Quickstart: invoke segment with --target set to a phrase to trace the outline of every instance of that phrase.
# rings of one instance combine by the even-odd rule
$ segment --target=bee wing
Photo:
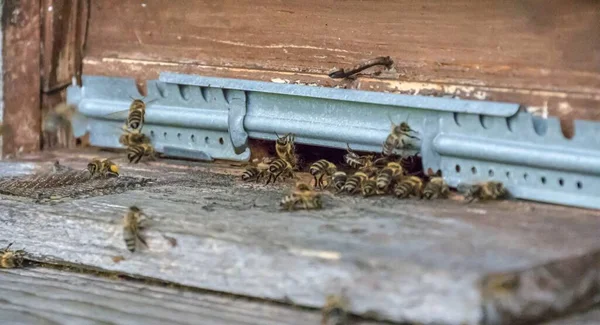
[[[123,119],[127,118],[129,110],[130,109],[124,109],[126,110],[115,111],[117,112],[110,113],[104,116],[115,116],[117,115],[122,116]],[[123,114],[124,113],[126,114]]]

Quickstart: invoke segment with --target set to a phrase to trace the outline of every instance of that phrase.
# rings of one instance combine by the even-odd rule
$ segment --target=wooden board
[[[40,98],[40,1],[6,1],[3,7],[2,19],[3,37],[3,94],[4,105],[3,114],[2,155],[14,154],[39,150],[40,144],[41,121]]]
[[[211,164],[157,162],[133,167],[122,164],[123,175],[142,175],[156,179],[155,185],[115,195],[108,195],[50,205],[36,205],[4,196],[0,202],[0,239],[10,233],[15,245],[26,248],[36,260],[60,263],[72,263],[199,288],[319,308],[327,294],[344,292],[350,299],[353,313],[375,318],[425,323],[452,324],[507,324],[563,314],[573,307],[585,307],[598,298],[599,290],[592,279],[600,268],[600,240],[597,235],[600,220],[596,211],[520,202],[506,202],[466,205],[457,198],[443,201],[400,201],[390,198],[325,197],[326,210],[313,212],[280,212],[276,204],[290,187],[243,184],[231,176],[206,172],[223,169]],[[150,248],[131,255],[125,248],[120,230],[120,216],[130,204],[138,204],[152,219],[152,225],[146,234]],[[77,168],[85,168],[85,155],[71,156],[62,153],[60,161]],[[516,286],[497,288],[508,279],[518,279]],[[19,171],[18,165],[5,163],[2,169]],[[178,245],[173,248],[163,235],[176,238]],[[114,256],[123,256],[125,260],[115,264]],[[45,157],[50,163],[56,157]]]
[[[59,324],[63,325],[98,324],[177,324],[248,325],[252,324],[263,325],[287,324],[292,325],[319,324],[320,312],[261,301],[255,301],[229,295],[215,294],[171,286],[164,286],[126,279],[121,279],[116,276],[110,278],[81,273],[42,268],[0,271],[0,290],[3,294],[0,306],[0,324]],[[356,319],[353,324],[367,325],[376,323]]]

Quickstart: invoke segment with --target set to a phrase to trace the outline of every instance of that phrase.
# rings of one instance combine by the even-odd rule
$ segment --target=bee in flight
[[[361,190],[362,183],[369,178],[368,175],[363,172],[359,171],[356,171],[352,176],[348,177],[342,189],[344,191],[349,194],[353,194],[360,190]]]
[[[395,162],[389,162],[378,174],[376,180],[377,189],[381,193],[385,193],[393,182],[398,181],[400,177],[402,177],[404,172],[402,167],[399,163]]]
[[[131,97],[132,101],[129,107],[128,111],[128,115],[126,119],[125,126],[126,127],[133,130],[137,130],[141,131],[145,120],[145,116],[146,106],[156,100],[147,101],[149,102],[144,102],[143,98],[141,99],[135,99]],[[120,114],[124,111],[119,111],[108,115]]]
[[[127,129],[124,129],[125,133],[120,136],[119,139],[119,143],[127,147],[132,145],[149,144],[151,142],[149,137],[142,133],[138,130],[131,131]]]
[[[134,163],[137,164],[143,157],[147,157],[152,160],[156,158],[155,157],[156,152],[151,144],[145,143],[137,144],[131,145],[127,147],[127,157],[130,163]]]
[[[289,162],[293,168],[297,166],[297,157],[295,153],[295,135],[292,133],[288,133],[281,137],[276,133],[277,138],[276,143],[276,151],[277,157],[284,160]]]
[[[115,177],[119,176],[119,167],[113,162],[107,159],[94,159],[88,163],[87,168],[91,175],[91,177],[99,177],[97,176],[106,177]]]
[[[417,132],[411,128],[408,123],[402,122],[398,125],[394,124],[394,123],[389,115],[388,116],[392,125],[391,131],[384,142],[383,147],[383,156],[389,156],[393,154],[394,150],[399,149],[405,148],[406,144],[405,142],[406,138],[415,139],[420,139],[416,136],[410,134]]]
[[[338,192],[342,191],[343,187],[345,184],[348,177],[346,173],[342,171],[338,171],[333,174],[332,179],[332,180],[328,186],[332,186],[335,188],[336,192]]]
[[[315,183],[315,187],[319,188],[323,188],[323,179],[326,175],[329,178],[333,176],[333,174],[337,172],[337,168],[336,165],[324,159],[321,159],[312,164],[309,169],[310,174],[313,176]]]
[[[426,199],[447,198],[449,192],[449,188],[447,184],[442,177],[432,177],[426,185],[423,191],[423,197]]]
[[[24,260],[25,250],[20,250],[14,251],[9,249],[13,243],[11,243],[5,248],[0,251],[0,268],[17,268],[22,267]]]
[[[344,325],[348,324],[348,313],[349,303],[346,298],[341,296],[335,295],[328,295],[324,306],[322,310],[322,316],[321,325]]]
[[[290,211],[295,210],[298,204],[301,204],[302,207],[307,210],[310,209],[322,209],[322,204],[321,195],[313,190],[313,189],[310,185],[303,183],[298,183],[289,195],[285,196],[280,202],[280,206],[284,209]]]
[[[481,183],[470,186],[466,191],[464,189],[465,186],[461,185],[459,191],[465,192],[465,199],[469,203],[477,199],[481,201],[502,199],[507,197],[509,193],[501,182],[493,181],[489,181],[487,182]]]
[[[269,164],[268,173],[268,178],[266,184],[273,182],[274,183],[281,175],[283,179],[290,178],[294,177],[293,167],[290,162],[283,159],[277,159]]]
[[[403,178],[397,183],[395,185],[392,191],[395,196],[399,198],[407,198],[411,196],[415,196],[421,199],[423,188],[423,181],[419,177],[415,176],[408,176]]]
[[[130,206],[127,212],[124,216],[123,233],[123,237],[127,248],[130,252],[134,252],[138,246],[138,242],[142,244],[147,247],[147,244],[144,238],[140,233],[144,228],[145,214],[136,206]]]

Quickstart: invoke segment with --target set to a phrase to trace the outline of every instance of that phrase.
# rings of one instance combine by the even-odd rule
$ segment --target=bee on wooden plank
[[[119,177],[119,167],[115,163],[108,159],[94,159],[88,163],[87,168],[91,175],[91,177],[99,177],[97,176],[106,177]]]
[[[269,165],[274,159],[270,157],[264,157],[261,161],[254,159],[248,167],[247,166],[241,177],[242,180],[247,182],[254,181],[258,182],[268,173]]]
[[[285,196],[280,202],[280,206],[284,209],[290,211],[295,210],[299,204],[306,210],[311,209],[322,209],[322,202],[321,195],[317,192],[315,192],[311,186],[307,184],[303,183],[298,183],[289,195]]]
[[[128,115],[125,122],[125,127],[134,130],[142,131],[141,130],[143,127],[145,120],[145,116],[146,106],[156,100],[147,101],[149,102],[144,102],[144,98],[140,99],[135,99],[131,97],[132,101],[128,110]],[[109,114],[110,115],[119,114],[125,111],[120,111]]]
[[[393,154],[394,150],[404,148],[406,144],[405,141],[407,138],[414,139],[420,139],[416,136],[410,134],[417,132],[411,128],[407,122],[402,122],[397,125],[393,122],[390,116],[388,116],[392,125],[390,134],[387,137],[383,144],[383,156],[389,156]]]
[[[288,133],[281,137],[276,133],[277,138],[276,143],[276,151],[277,157],[284,160],[289,162],[293,168],[297,166],[298,159],[295,153],[295,135],[292,133]]]
[[[495,181],[489,181],[469,186],[467,185],[460,185],[458,190],[465,193],[465,198],[469,204],[470,203],[475,200],[484,201],[491,200],[495,200],[507,198],[509,194],[507,189],[504,187],[503,183]]]
[[[389,187],[392,183],[396,181],[403,175],[403,171],[402,167],[399,163],[395,162],[389,162],[378,174],[376,179],[377,187],[378,191],[382,193],[387,192]]]
[[[347,178],[346,182],[343,187],[343,191],[344,191],[349,194],[353,194],[361,190],[362,183],[369,178],[368,175],[363,172],[359,171],[357,171],[351,176]]]
[[[273,183],[281,176],[283,180],[284,179],[289,178],[293,178],[295,177],[292,164],[288,161],[283,159],[277,159],[269,164],[268,173],[268,178],[266,184]]]
[[[19,268],[23,266],[25,251],[23,250],[18,250],[14,251],[9,249],[14,243],[10,243],[8,246],[0,251],[0,268]]]
[[[338,171],[333,174],[332,179],[329,185],[327,186],[333,186],[336,191],[337,192],[341,192],[346,182],[348,177],[346,173],[342,171]]]
[[[408,176],[402,178],[399,182],[395,184],[394,188],[392,190],[393,194],[398,198],[407,198],[411,196],[415,196],[421,199],[423,188],[423,182],[420,177],[414,176]]]
[[[363,196],[363,197],[367,197],[372,196],[378,194],[380,194],[378,190],[377,189],[377,183],[376,179],[372,178],[364,180],[361,184],[361,192]]]
[[[337,169],[336,165],[325,159],[321,159],[312,164],[309,169],[310,174],[313,176],[315,183],[315,188],[323,188],[323,179],[326,175],[330,179],[336,171],[337,173]]]
[[[130,163],[138,164],[143,157],[147,157],[153,161],[156,157],[156,152],[154,148],[151,144],[145,143],[137,144],[131,145],[127,147],[127,157]]]
[[[328,295],[326,298],[325,304],[322,310],[322,316],[321,325],[344,325],[348,324],[348,315],[349,303],[346,298],[338,295]]]
[[[144,224],[146,219],[144,213],[136,206],[131,206],[128,210],[124,217],[123,232],[123,236],[127,249],[131,252],[135,252],[139,242],[140,243],[147,247],[146,241],[140,232],[144,229]]]
[[[428,199],[447,198],[449,193],[449,188],[447,184],[442,177],[432,177],[426,185],[423,191],[423,198]]]

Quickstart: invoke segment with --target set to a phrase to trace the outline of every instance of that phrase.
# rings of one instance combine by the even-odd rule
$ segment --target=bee
[[[269,168],[269,164],[264,162],[266,161],[264,159],[263,161],[259,163],[255,166],[251,166],[247,167],[241,177],[243,181],[250,181],[254,180],[257,182],[264,177],[267,173]]]
[[[336,190],[338,192],[342,191],[343,187],[345,184],[348,177],[346,173],[342,171],[338,171],[333,174],[332,179],[332,180],[328,186],[333,186]]]
[[[127,157],[130,163],[137,163],[144,157],[148,157],[151,159],[155,159],[155,151],[152,145],[145,143],[139,144],[131,145],[127,147]]]
[[[143,144],[150,144],[150,138],[138,130],[130,131],[126,129],[123,130],[127,133],[122,134],[119,138],[119,143],[127,147],[129,146]]]
[[[22,267],[24,260],[25,251],[23,250],[12,251],[10,248],[14,243],[10,243],[7,247],[0,251],[0,268],[17,268]]]
[[[273,184],[281,175],[283,179],[290,177],[294,177],[293,168],[292,164],[290,162],[283,159],[277,159],[269,164],[268,172],[269,176],[267,180],[266,184],[269,184],[272,180]]]
[[[422,162],[422,157],[417,154],[413,155],[411,155],[403,157],[400,159],[400,164],[403,168],[406,174],[408,174],[418,176],[424,176]]]
[[[319,188],[323,188],[323,178],[326,176],[331,177],[335,172],[336,174],[337,169],[336,165],[324,159],[321,159],[312,164],[309,169],[310,174],[313,176],[315,183],[315,187]]]
[[[346,182],[343,187],[342,190],[350,194],[353,194],[360,190],[363,182],[369,178],[368,175],[363,172],[359,171],[358,171],[351,176],[347,178]]]
[[[389,162],[386,167],[383,168],[379,173],[376,178],[377,188],[381,193],[385,193],[393,182],[398,180],[403,174],[403,170],[402,166],[398,163],[394,162]]]
[[[131,252],[135,252],[138,242],[142,243],[143,245],[147,247],[147,243],[143,237],[140,233],[144,227],[145,215],[139,208],[135,206],[130,206],[127,212],[124,216],[123,236],[127,249]]]
[[[409,176],[405,177],[397,183],[395,185],[393,189],[393,193],[396,197],[401,198],[407,198],[410,196],[416,196],[420,199],[422,197],[423,185],[423,181],[419,177],[415,176]]]
[[[284,209],[290,211],[295,209],[298,204],[302,204],[304,209],[322,209],[322,204],[321,195],[313,190],[311,186],[307,184],[303,183],[298,183],[293,191],[288,195],[283,198],[280,202],[280,206]]]
[[[325,304],[322,310],[322,318],[321,325],[344,325],[348,323],[348,303],[347,299],[341,296],[332,295],[327,296]]]
[[[91,175],[91,177],[101,176],[104,177],[115,177],[119,176],[119,169],[117,165],[113,162],[107,159],[93,159],[89,164],[88,162],[87,168]]]
[[[145,121],[145,116],[146,106],[156,100],[152,100],[145,103],[143,99],[135,99],[131,97],[132,101],[128,110],[128,115],[125,122],[125,127],[133,130],[137,130],[141,131],[142,128]],[[120,111],[109,114],[109,115],[120,114],[124,111]]]
[[[358,168],[362,166],[363,165],[363,161],[362,161],[360,156],[351,150],[348,143],[347,144],[347,152],[343,157],[344,160],[346,164],[353,168]]]
[[[405,147],[405,139],[407,138],[416,139],[420,139],[410,133],[416,133],[416,131],[411,128],[407,122],[403,122],[396,126],[389,115],[388,116],[392,125],[391,131],[384,142],[382,151],[384,156],[388,156],[392,155],[395,149],[400,149]]]
[[[448,186],[442,177],[432,177],[426,185],[423,191],[423,197],[427,199],[446,198],[449,192],[449,188]]]
[[[276,143],[276,153],[279,158],[288,161],[294,168],[297,163],[297,157],[295,153],[295,145],[294,143],[295,139],[295,135],[292,133],[288,133],[281,137],[276,133],[277,138]]]
[[[361,184],[361,192],[364,197],[372,196],[376,194],[380,194],[380,193],[377,188],[377,183],[376,179],[370,178],[371,179],[364,180]]]
[[[469,203],[477,199],[483,201],[488,200],[492,200],[501,199],[507,197],[508,193],[507,189],[504,187],[503,183],[495,181],[490,181],[482,183],[473,185],[466,191],[465,198]]]

